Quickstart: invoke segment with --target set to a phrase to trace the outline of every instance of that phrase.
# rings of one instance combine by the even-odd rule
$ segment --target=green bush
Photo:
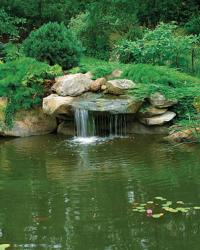
[[[9,15],[8,14],[4,9],[0,9],[0,38],[3,39],[15,39],[19,38],[20,29],[21,29],[26,22],[27,21],[23,18],[13,17]]]
[[[3,61],[6,55],[5,47],[3,43],[0,43],[0,60]]]
[[[185,55],[190,55],[190,64],[192,64],[192,56],[191,52],[193,47],[198,41],[197,37],[193,36],[188,36],[176,35],[175,32],[177,26],[172,24],[164,24],[162,23],[153,30],[147,30],[144,35],[144,37],[135,41],[124,40],[119,43],[116,47],[115,52],[115,57],[119,59],[120,62],[125,63],[146,63],[158,65],[169,65],[174,66],[177,68],[181,67],[180,61],[186,61]]]
[[[199,35],[200,33],[200,14],[198,15],[192,16],[192,18],[185,24],[185,28],[190,34],[194,34]]]
[[[5,63],[0,65],[0,96],[8,98],[8,103],[7,107],[5,111],[5,123],[8,127],[12,127],[12,122],[14,115],[17,110],[24,109],[28,109],[36,105],[41,104],[42,98],[44,94],[44,79],[52,79],[56,76],[62,73],[60,66],[54,65],[56,66],[51,67],[47,64],[39,62],[34,59],[30,58],[19,58],[17,60]]]
[[[64,69],[68,69],[78,65],[80,59],[82,48],[81,50],[81,45],[71,31],[66,28],[64,24],[60,24],[51,22],[42,26],[37,30],[31,32],[28,38],[24,41],[23,46],[25,55],[31,57],[35,58],[40,61],[48,62],[51,65],[59,64]]]

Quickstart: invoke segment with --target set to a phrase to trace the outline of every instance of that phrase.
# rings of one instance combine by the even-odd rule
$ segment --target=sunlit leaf
[[[165,214],[161,213],[159,214],[153,214],[152,217],[155,218],[159,218],[163,216]]]

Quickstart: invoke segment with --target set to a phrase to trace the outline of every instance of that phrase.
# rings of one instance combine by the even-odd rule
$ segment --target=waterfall
[[[90,111],[84,109],[76,108],[75,111],[75,121],[76,125],[77,137],[81,137],[84,138],[96,136],[107,137],[109,136],[114,137],[119,137],[126,136],[126,129],[128,120],[127,119],[127,115],[123,114],[113,114],[103,113],[88,112]]]

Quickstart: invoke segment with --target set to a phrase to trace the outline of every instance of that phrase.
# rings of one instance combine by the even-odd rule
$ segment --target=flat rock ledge
[[[140,122],[146,125],[152,126],[154,125],[158,125],[160,126],[169,122],[175,118],[176,114],[174,112],[168,111],[167,112],[161,115],[156,116],[148,118],[140,118]]]

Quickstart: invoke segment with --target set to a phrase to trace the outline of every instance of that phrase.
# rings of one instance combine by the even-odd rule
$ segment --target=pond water
[[[200,145],[172,146],[164,143],[161,137],[149,136],[137,136],[133,138],[127,138],[97,141],[91,140],[85,144],[54,135],[38,137],[23,138],[8,140],[0,139],[0,244],[10,244],[9,249],[33,249],[96,250],[188,250],[195,250],[200,248],[200,211],[194,211],[187,214],[165,214],[161,219],[154,219],[133,211],[134,203],[143,203],[158,195],[173,201],[182,200],[191,206],[200,205]]]

